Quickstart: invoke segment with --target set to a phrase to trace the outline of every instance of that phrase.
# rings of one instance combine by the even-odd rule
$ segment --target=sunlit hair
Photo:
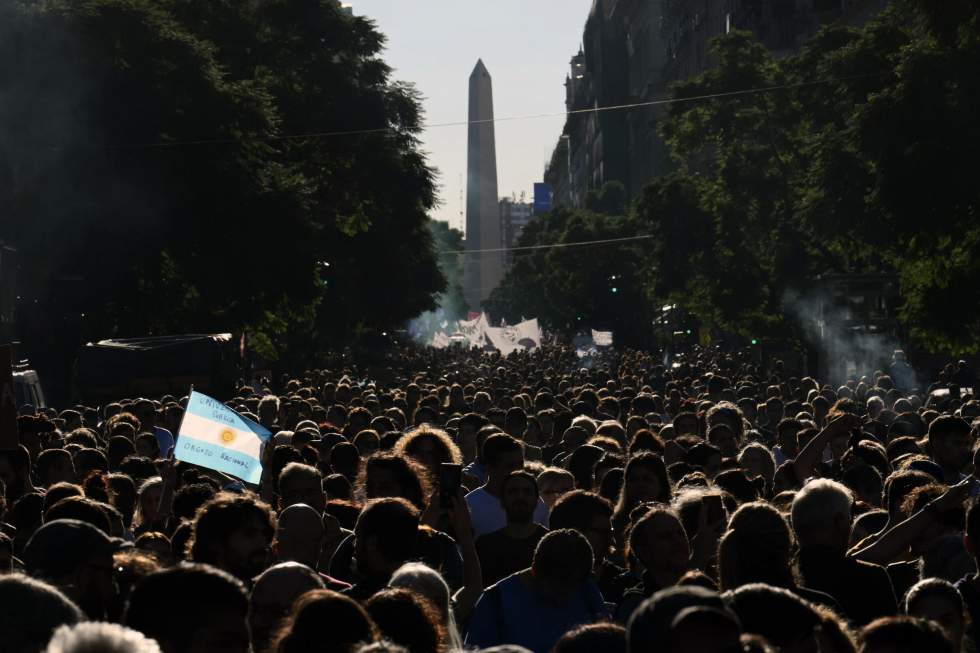
[[[417,593],[429,600],[438,611],[445,627],[447,643],[449,650],[462,650],[462,640],[455,619],[451,601],[451,591],[442,576],[436,571],[422,563],[413,562],[404,564],[393,574],[389,583],[389,587],[396,588],[404,588]]]
[[[424,425],[407,432],[407,433],[398,440],[394,450],[397,455],[408,456],[419,461],[418,453],[422,442],[427,441],[432,442],[436,449],[437,457],[441,463],[450,463],[461,464],[462,456],[458,448],[445,431]]]
[[[115,623],[93,622],[83,622],[72,626],[64,625],[56,630],[46,649],[46,653],[89,653],[95,651],[102,653],[160,653],[160,648],[156,641],[148,638],[139,632]]]

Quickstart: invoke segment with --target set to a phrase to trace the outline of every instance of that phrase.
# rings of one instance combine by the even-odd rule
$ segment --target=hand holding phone
[[[440,465],[439,480],[439,493],[440,507],[447,509],[451,508],[459,492],[461,486],[462,474],[462,465],[451,463],[443,463]]]
[[[705,514],[704,523],[710,527],[720,524],[724,525],[726,518],[725,510],[721,495],[717,494],[707,494],[702,497],[702,510]]]

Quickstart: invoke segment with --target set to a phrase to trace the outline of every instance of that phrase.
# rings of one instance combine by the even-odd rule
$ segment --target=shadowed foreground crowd
[[[171,453],[187,398],[168,396],[58,411],[20,407],[20,448],[0,453],[3,504],[0,508],[0,652],[204,653],[531,651],[535,653],[686,651],[890,652],[974,650],[980,623],[980,510],[973,470],[980,424],[974,374],[962,361],[921,385],[899,351],[890,366],[837,387],[754,364],[748,354],[695,350],[667,369],[645,353],[626,352],[579,360],[567,349],[547,348],[503,359],[462,351],[406,350],[389,358],[382,383],[364,379],[356,366],[339,357],[322,369],[242,387],[226,403],[276,434],[265,450],[262,485],[253,488],[213,471],[173,461]]]

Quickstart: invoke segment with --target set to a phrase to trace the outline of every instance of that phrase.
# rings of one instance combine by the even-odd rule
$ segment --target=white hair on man
[[[161,653],[161,649],[155,640],[149,639],[141,633],[118,624],[101,622],[85,622],[70,626],[61,626],[55,632],[44,653]]]
[[[353,649],[357,653],[409,653],[408,649],[386,640],[376,642],[363,644],[359,648]]]
[[[849,536],[853,496],[851,491],[841,483],[827,479],[816,479],[806,484],[794,497],[791,509],[791,523],[801,546],[839,541],[843,530],[847,530]]]
[[[885,407],[885,402],[878,396],[876,395],[871,397],[866,401],[869,415],[873,417],[877,417]]]
[[[257,409],[260,413],[266,410],[272,410],[274,406],[274,411],[277,412],[280,410],[281,403],[279,398],[274,395],[267,395],[260,400]]]
[[[595,420],[585,415],[579,415],[574,418],[571,423],[571,426],[584,429],[590,436],[595,435],[598,426]]]

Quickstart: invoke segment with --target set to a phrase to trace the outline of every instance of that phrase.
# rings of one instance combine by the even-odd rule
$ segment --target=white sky
[[[388,40],[384,58],[395,70],[393,78],[415,83],[423,95],[426,123],[461,122],[467,119],[468,78],[477,60],[482,58],[493,80],[495,118],[564,111],[564,82],[570,58],[577,52],[592,0],[348,0],[356,14],[374,19]],[[496,122],[496,148],[499,192],[502,197],[525,191],[530,200],[534,181],[541,181],[544,168],[563,126],[564,116]],[[429,128],[421,137],[431,165],[438,169],[441,205],[435,209],[432,216],[462,229],[460,192],[465,192],[467,127],[463,126]]]

